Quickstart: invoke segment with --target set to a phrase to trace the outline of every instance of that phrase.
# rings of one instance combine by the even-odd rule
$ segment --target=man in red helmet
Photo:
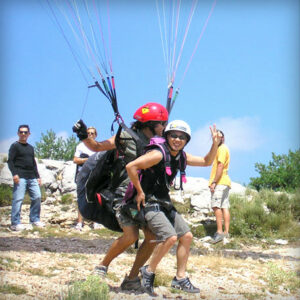
[[[130,218],[120,211],[120,206],[126,191],[129,182],[128,175],[116,190],[116,195],[118,195],[114,201],[114,208],[116,212],[116,217],[123,231],[123,235],[114,241],[107,253],[99,265],[95,269],[99,275],[105,276],[111,261],[124,251],[138,239],[139,235],[139,226]],[[145,145],[149,144],[150,139],[155,136],[161,136],[168,120],[168,113],[165,107],[160,104],[151,102],[144,105],[137,109],[133,117],[136,121],[132,124],[131,128],[137,135]],[[121,285],[122,290],[137,290],[140,286],[140,280],[138,276],[140,266],[141,268],[151,255],[156,244],[150,241],[156,238],[148,228],[142,228],[145,238],[138,251],[132,268],[128,276],[127,275]],[[86,126],[81,120],[74,125],[73,130],[89,149],[96,152],[114,149],[116,148],[116,135],[102,142],[98,142],[88,136],[86,130]],[[120,142],[124,151],[124,159],[126,164],[133,160],[139,155],[137,145],[128,132],[122,131],[120,138]]]

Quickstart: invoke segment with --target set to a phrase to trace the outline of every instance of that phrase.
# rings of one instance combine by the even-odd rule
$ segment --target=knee
[[[188,243],[190,244],[192,242],[193,238],[193,234],[190,232],[188,232],[184,234],[180,239],[181,242]]]
[[[135,243],[135,242],[138,238],[138,234],[123,234],[122,239],[124,243],[127,243],[125,244],[129,246],[134,243]]]
[[[177,235],[176,237],[175,235],[170,237],[165,241],[168,243],[172,245],[174,245],[175,244],[177,240]]]

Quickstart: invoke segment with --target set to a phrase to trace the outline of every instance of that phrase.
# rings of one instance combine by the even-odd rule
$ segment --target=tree
[[[285,190],[289,191],[294,190],[300,187],[300,149],[294,152],[290,150],[287,155],[277,155],[272,152],[272,162],[271,160],[267,166],[261,163],[255,163],[255,169],[260,175],[260,177],[254,178],[250,178],[250,185],[258,190],[264,188],[268,188],[274,190]]]
[[[51,129],[47,130],[46,134],[42,133],[42,136],[40,142],[37,142],[35,146],[35,152],[37,157],[41,159],[63,160],[65,161],[72,160],[74,155],[77,144],[76,138],[73,135],[65,140],[61,137],[57,137],[54,131]]]

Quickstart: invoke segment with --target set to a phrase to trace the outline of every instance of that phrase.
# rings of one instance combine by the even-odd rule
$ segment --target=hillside
[[[9,219],[10,207],[4,207],[0,208],[1,222],[0,233],[1,271],[0,299],[61,299],[62,291],[67,291],[69,286],[76,281],[83,280],[93,273],[93,269],[99,262],[112,242],[118,235],[105,229],[93,230],[87,222],[81,233],[73,228],[76,217],[76,203],[65,205],[45,200],[42,206],[42,220],[48,225],[43,229],[31,229],[27,220],[29,205],[23,205],[22,218],[28,229],[21,233],[16,233],[9,230]],[[213,245],[207,244],[207,238],[202,239],[195,239],[188,265],[188,273],[193,283],[201,289],[200,299],[299,299],[299,277],[300,243],[288,245],[261,243],[256,243],[251,246],[240,244],[238,249],[229,249],[225,244]],[[147,294],[132,294],[121,292],[120,285],[125,275],[129,271],[137,251],[131,248],[111,263],[107,278],[103,280],[109,285],[111,299],[151,299]],[[176,258],[174,249],[163,260],[158,270],[157,279],[160,287],[154,288],[159,295],[156,299],[199,299],[199,295],[190,295],[183,293],[176,294],[170,287],[170,282],[175,273],[175,266]],[[277,241],[281,244],[285,241]]]

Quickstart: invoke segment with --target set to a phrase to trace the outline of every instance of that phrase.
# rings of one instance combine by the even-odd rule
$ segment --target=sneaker
[[[147,269],[148,265],[140,268],[141,278],[141,284],[142,290],[150,295],[155,295],[154,292],[154,286],[153,288],[155,275],[153,272],[148,272]]]
[[[101,277],[105,277],[107,274],[107,270],[109,269],[105,266],[100,265],[100,266],[95,267],[94,272]]]
[[[83,227],[83,223],[80,222],[79,221],[75,227],[76,230],[80,230],[81,231]]]
[[[219,234],[221,233],[216,232],[213,237],[212,239],[212,243],[215,244],[223,240],[224,238],[224,234]]]
[[[10,228],[12,231],[21,231],[25,229],[24,225],[22,224],[18,224],[14,225],[11,225]]]
[[[137,277],[133,279],[129,279],[127,275],[126,275],[121,285],[121,289],[124,290],[139,290],[141,287],[141,282],[139,277]]]
[[[45,224],[44,223],[40,221],[35,221],[37,222],[32,222],[32,224],[31,222],[32,226],[43,228],[41,227],[45,227]]]
[[[188,277],[178,280],[175,275],[172,281],[171,286],[173,288],[181,290],[185,292],[192,293],[200,293],[200,289],[195,287],[190,281]]]
[[[96,229],[101,229],[103,226],[101,224],[97,223],[93,223],[93,229],[98,230]]]

